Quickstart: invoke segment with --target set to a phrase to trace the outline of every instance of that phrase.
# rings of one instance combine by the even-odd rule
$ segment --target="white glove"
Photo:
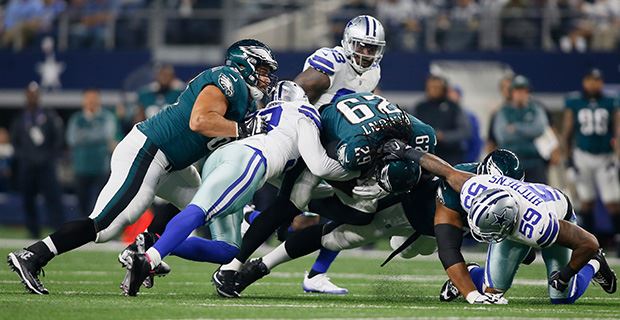
[[[376,183],[374,183],[370,185],[359,185],[354,187],[352,191],[352,198],[359,200],[372,200],[381,198],[389,194]]]
[[[470,304],[508,304],[508,300],[503,297],[503,294],[498,294],[488,293],[482,294],[477,291],[473,291],[467,294],[466,299]]]

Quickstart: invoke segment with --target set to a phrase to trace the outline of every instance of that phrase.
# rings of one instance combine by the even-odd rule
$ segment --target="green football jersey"
[[[408,113],[404,112],[395,105],[390,103],[382,97],[368,92],[364,93],[355,93],[341,96],[333,102],[320,108],[323,129],[321,137],[323,144],[331,157],[337,158],[343,167],[349,170],[367,170],[371,167],[376,150],[380,143],[386,140],[390,128],[398,130],[412,130],[408,143],[417,149],[434,154],[436,141],[434,129]],[[411,128],[403,128],[402,122]]]
[[[613,152],[612,147],[610,142],[613,136],[613,122],[614,114],[620,107],[618,100],[603,95],[597,98],[586,98],[582,92],[575,92],[568,95],[565,102],[565,107],[573,111],[574,136],[576,147],[584,151],[594,154],[600,154]]]
[[[459,213],[463,219],[463,221],[466,221],[467,214],[460,204],[460,193],[451,188],[445,180],[442,180],[440,187],[438,190],[438,197],[439,201],[443,203],[444,206],[450,209]],[[464,163],[455,165],[454,168],[460,170],[476,174],[477,172],[477,168],[480,163],[478,162],[474,162],[470,163]]]
[[[215,85],[222,91],[228,102],[228,108],[225,114],[225,118],[237,122],[243,120],[247,113],[255,111],[255,106],[251,98],[245,81],[237,71],[229,67],[221,66],[204,71],[190,81],[175,103],[167,106],[153,117],[138,124],[138,129],[144,133],[166,156],[174,170],[182,169],[197,161],[219,146],[234,139],[231,138],[212,138],[204,136],[191,130],[189,126],[190,116],[195,102],[202,89],[208,85]]]

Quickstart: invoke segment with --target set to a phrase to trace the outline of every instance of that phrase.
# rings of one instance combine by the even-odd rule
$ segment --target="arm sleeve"
[[[358,176],[360,172],[350,172],[345,169],[335,160],[329,157],[321,143],[319,131],[316,125],[309,118],[300,118],[297,123],[298,141],[298,148],[301,156],[312,174],[325,179],[339,181],[348,180]]]

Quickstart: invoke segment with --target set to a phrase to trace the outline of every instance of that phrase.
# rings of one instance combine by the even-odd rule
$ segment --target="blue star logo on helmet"
[[[492,212],[495,220],[494,223],[499,225],[502,226],[506,223],[507,219],[505,217],[504,211],[503,211],[499,213],[495,212]]]
[[[229,77],[222,73],[221,72],[218,78],[218,82],[222,90],[223,89],[224,90],[224,94],[229,97],[232,97],[234,94],[234,90],[233,83]]]

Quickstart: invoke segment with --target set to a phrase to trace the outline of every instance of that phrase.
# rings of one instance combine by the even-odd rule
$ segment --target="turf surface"
[[[186,319],[209,318],[275,318],[292,319],[325,318],[339,319],[380,318],[445,318],[449,317],[522,318],[536,317],[553,318],[620,318],[620,294],[608,295],[593,284],[575,305],[549,305],[544,278],[544,266],[538,263],[520,268],[514,287],[507,296],[510,302],[508,306],[472,306],[460,299],[451,303],[439,303],[438,291],[446,276],[439,262],[432,260],[396,260],[380,269],[381,258],[342,256],[337,259],[330,272],[335,283],[350,290],[349,295],[337,296],[302,293],[301,286],[303,271],[311,266],[312,257],[279,266],[268,276],[246,290],[241,299],[221,299],[215,293],[209,278],[217,266],[186,261],[173,257],[167,259],[174,271],[166,278],[157,278],[155,288],[142,289],[139,296],[133,298],[121,296],[118,285],[124,273],[116,261],[116,253],[111,251],[75,251],[57,258],[44,269],[48,276],[40,278],[52,294],[45,296],[27,294],[16,276],[6,265],[0,268],[0,319]],[[10,249],[0,249],[0,253],[4,258]]]

